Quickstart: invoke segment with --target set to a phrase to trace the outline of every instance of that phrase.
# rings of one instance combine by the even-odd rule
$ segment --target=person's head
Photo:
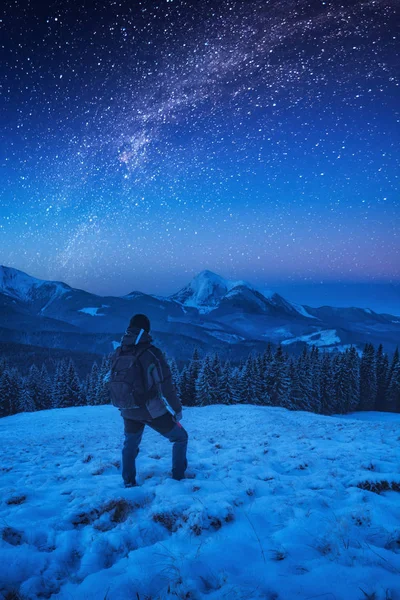
[[[135,328],[144,329],[148,334],[150,330],[150,321],[149,319],[146,315],[142,314],[135,314],[131,319],[129,324],[129,328]]]

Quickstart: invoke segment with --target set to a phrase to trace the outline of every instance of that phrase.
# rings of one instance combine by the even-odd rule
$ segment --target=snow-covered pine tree
[[[269,405],[269,399],[267,395],[266,385],[264,377],[264,363],[261,355],[260,354],[255,358],[254,365],[254,381],[255,401],[257,404],[264,405]]]
[[[334,371],[334,380],[335,398],[334,413],[344,414],[344,413],[348,412],[348,380],[347,363],[344,356],[342,354],[338,354],[334,361],[335,368]]]
[[[232,394],[232,400],[233,404],[241,403],[242,393],[242,385],[241,371],[238,366],[234,366],[231,371],[230,382],[230,386]]]
[[[255,384],[255,368],[253,356],[249,355],[247,359],[241,372],[241,402],[248,404],[253,404],[257,403],[258,397],[257,399]]]
[[[347,368],[349,380],[348,395],[348,411],[353,412],[357,410],[359,406],[360,391],[359,390],[359,369],[360,371],[359,362],[359,357],[356,348],[353,346],[351,346],[348,352],[347,359]]]
[[[212,404],[216,404],[221,403],[221,390],[222,368],[220,358],[217,352],[212,355],[210,362],[210,382],[212,398]]]
[[[42,364],[40,373],[41,393],[41,406],[43,410],[48,409],[52,407],[52,385],[50,377],[47,369],[45,364]]]
[[[393,412],[400,412],[400,362],[398,359],[391,370],[391,375],[390,380],[388,386],[386,398],[386,407],[388,411]]]
[[[292,410],[300,410],[302,403],[302,389],[300,383],[300,379],[298,369],[298,362],[290,359],[288,367],[289,379],[290,384],[288,397],[286,402],[284,401],[283,407]]]
[[[99,393],[98,395],[99,387],[99,376],[100,370],[97,362],[95,361],[92,366],[91,370],[87,378],[86,383],[85,396],[86,394],[86,404],[91,405],[95,405],[99,404]]]
[[[268,343],[266,350],[263,352],[262,357],[263,369],[264,371],[268,370],[273,361],[273,354],[272,347],[270,343]]]
[[[37,366],[34,364],[30,367],[28,375],[25,382],[24,391],[24,395],[30,396],[30,403],[33,410],[42,410],[43,406],[42,397],[42,387],[41,374]]]
[[[180,396],[181,402],[183,406],[189,406],[188,401],[189,395],[190,397],[189,390],[189,379],[190,377],[189,366],[185,365],[182,370],[180,377]]]
[[[283,352],[283,348],[279,345],[276,350],[271,368],[270,376],[271,386],[270,390],[271,404],[274,406],[288,406],[289,402],[290,386],[287,357]]]
[[[392,411],[393,403],[389,396],[392,392],[391,391],[389,395],[389,388],[393,379],[393,375],[396,370],[397,366],[400,361],[398,346],[396,348],[391,361],[387,376],[386,388],[385,405],[385,411]]]
[[[327,415],[332,414],[334,411],[335,396],[333,376],[333,368],[331,356],[328,352],[324,352],[321,361],[320,384],[320,393],[321,413]]]
[[[321,391],[320,386],[321,364],[319,357],[319,350],[317,346],[312,346],[310,357],[310,410],[316,413],[321,413]]]
[[[53,381],[52,392],[52,408],[62,408],[68,405],[67,403],[68,399],[67,369],[67,364],[65,359],[61,359],[61,360],[57,362]]]
[[[0,417],[4,417],[17,412],[17,408],[18,396],[14,388],[12,378],[9,369],[4,368],[3,372],[0,378]]]
[[[17,370],[13,369],[11,372],[13,382],[13,386],[16,391],[17,395],[17,413],[26,412],[34,412],[36,409],[35,404],[35,400],[27,386],[27,378],[22,378]]]
[[[98,385],[96,394],[97,398],[97,404],[101,405],[110,404],[110,397],[108,389],[106,385],[108,375],[110,371],[111,367],[111,355],[106,355],[108,356],[103,356],[101,365],[99,371]]]
[[[300,410],[311,411],[312,409],[312,391],[311,368],[311,364],[310,357],[306,346],[298,360],[298,373],[300,385],[301,393],[301,398],[299,408]]]
[[[171,358],[173,359],[168,360],[168,362],[171,372],[172,378],[178,397],[181,398],[180,385],[180,375],[178,367],[175,358]]]
[[[185,373],[185,377],[181,384],[183,387],[180,392],[184,395],[184,404],[187,406],[193,406],[197,404],[196,392],[196,382],[198,378],[199,372],[202,365],[199,355],[198,349],[195,347],[192,358],[189,363],[187,373]]]
[[[388,379],[389,364],[388,357],[386,353],[384,353],[382,344],[380,344],[377,351],[376,356],[376,388],[375,411],[381,411],[385,410],[385,400],[387,391]]]
[[[212,377],[211,362],[210,358],[207,354],[203,360],[195,383],[196,389],[196,406],[203,406],[212,404],[214,399],[213,396],[211,382]]]
[[[222,371],[220,383],[220,402],[224,404],[230,405],[234,403],[234,398],[232,386],[231,381],[231,373],[232,369],[229,360],[227,360],[224,365]]]
[[[0,377],[2,376],[5,371],[10,369],[7,359],[3,356],[0,356]]]
[[[79,406],[83,405],[83,398],[81,386],[79,378],[73,361],[70,359],[68,363],[66,372],[68,388],[68,395],[67,406]]]
[[[375,355],[374,347],[371,343],[366,343],[361,359],[360,368],[360,381],[359,385],[360,395],[360,400],[359,404],[360,410],[369,411],[374,410],[375,406],[377,391],[377,389]]]

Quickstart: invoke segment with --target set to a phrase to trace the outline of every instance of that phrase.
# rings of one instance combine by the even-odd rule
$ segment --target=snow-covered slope
[[[50,303],[72,289],[64,283],[36,279],[19,270],[3,266],[0,266],[0,292],[15,299],[25,302],[33,303],[38,302],[43,304],[42,309],[44,311]]]
[[[109,406],[64,409],[12,416],[0,420],[0,530],[0,565],[0,596],[9,598],[69,600],[181,599],[200,600],[303,600],[314,598],[395,600],[400,597],[400,494],[394,490],[377,493],[386,483],[400,485],[399,422],[364,422],[346,418],[327,417],[275,408],[237,405],[185,409],[183,423],[189,433],[189,473],[196,477],[177,482],[170,478],[171,444],[151,429],[146,429],[137,462],[139,487],[125,490],[121,485],[120,454],[123,425],[117,410]]]

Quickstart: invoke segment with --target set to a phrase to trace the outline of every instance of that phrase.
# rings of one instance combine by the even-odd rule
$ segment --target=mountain
[[[245,281],[236,281],[228,280],[208,270],[204,270],[193,278],[191,282],[177,293],[170,296],[170,299],[187,307],[197,308],[200,314],[208,314],[212,312],[214,317],[237,311],[250,314],[265,314],[277,316],[282,315],[297,318],[302,317],[311,319],[316,318],[310,315],[301,307],[286,301],[283,297],[276,293],[267,296]]]
[[[361,349],[366,342],[383,343],[387,351],[393,351],[400,338],[400,318],[386,314],[379,314],[367,309],[324,306],[315,308],[290,302],[278,293],[264,293],[245,281],[228,280],[208,270],[202,271],[186,286],[175,294],[165,297],[134,291],[122,297],[110,296],[104,297],[71,287],[61,282],[42,281],[10,267],[0,267],[0,341],[11,343],[66,349],[94,354],[110,352],[118,343],[132,315],[142,311],[150,317],[155,342],[179,360],[187,360],[196,346],[205,351],[217,351],[227,358],[238,360],[253,350],[262,351],[268,343],[276,344],[284,343],[288,351],[296,353],[306,346],[316,345],[326,350],[343,351],[352,344]]]
[[[238,287],[244,287],[248,289],[253,289],[250,285],[243,281],[233,281],[225,279],[218,275],[208,270],[204,270],[194,277],[190,283],[178,292],[170,296],[170,299],[187,307],[192,307],[197,308],[200,313],[207,313],[216,308],[224,297],[233,289]]]

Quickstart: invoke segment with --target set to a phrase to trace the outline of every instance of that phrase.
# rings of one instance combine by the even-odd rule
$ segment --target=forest
[[[253,404],[267,406],[278,406],[293,410],[303,410],[325,415],[346,413],[356,411],[381,411],[400,412],[400,364],[398,348],[390,359],[381,345],[377,348],[367,342],[360,357],[356,347],[351,347],[342,353],[319,352],[318,347],[306,348],[299,357],[288,356],[279,345],[275,350],[270,346],[261,354],[250,354],[247,359],[233,365],[228,361],[222,362],[218,353],[208,354],[201,357],[198,348],[194,350],[192,358],[180,371],[174,358],[168,361],[177,392],[184,406],[203,406],[213,404]],[[50,375],[46,366],[31,365],[27,375],[23,375],[4,356],[0,358],[0,418],[17,413],[75,406],[109,404],[109,397],[103,380],[110,367],[111,355],[103,357],[101,364],[94,362],[89,374],[81,380],[72,359],[55,360],[54,373]]]

